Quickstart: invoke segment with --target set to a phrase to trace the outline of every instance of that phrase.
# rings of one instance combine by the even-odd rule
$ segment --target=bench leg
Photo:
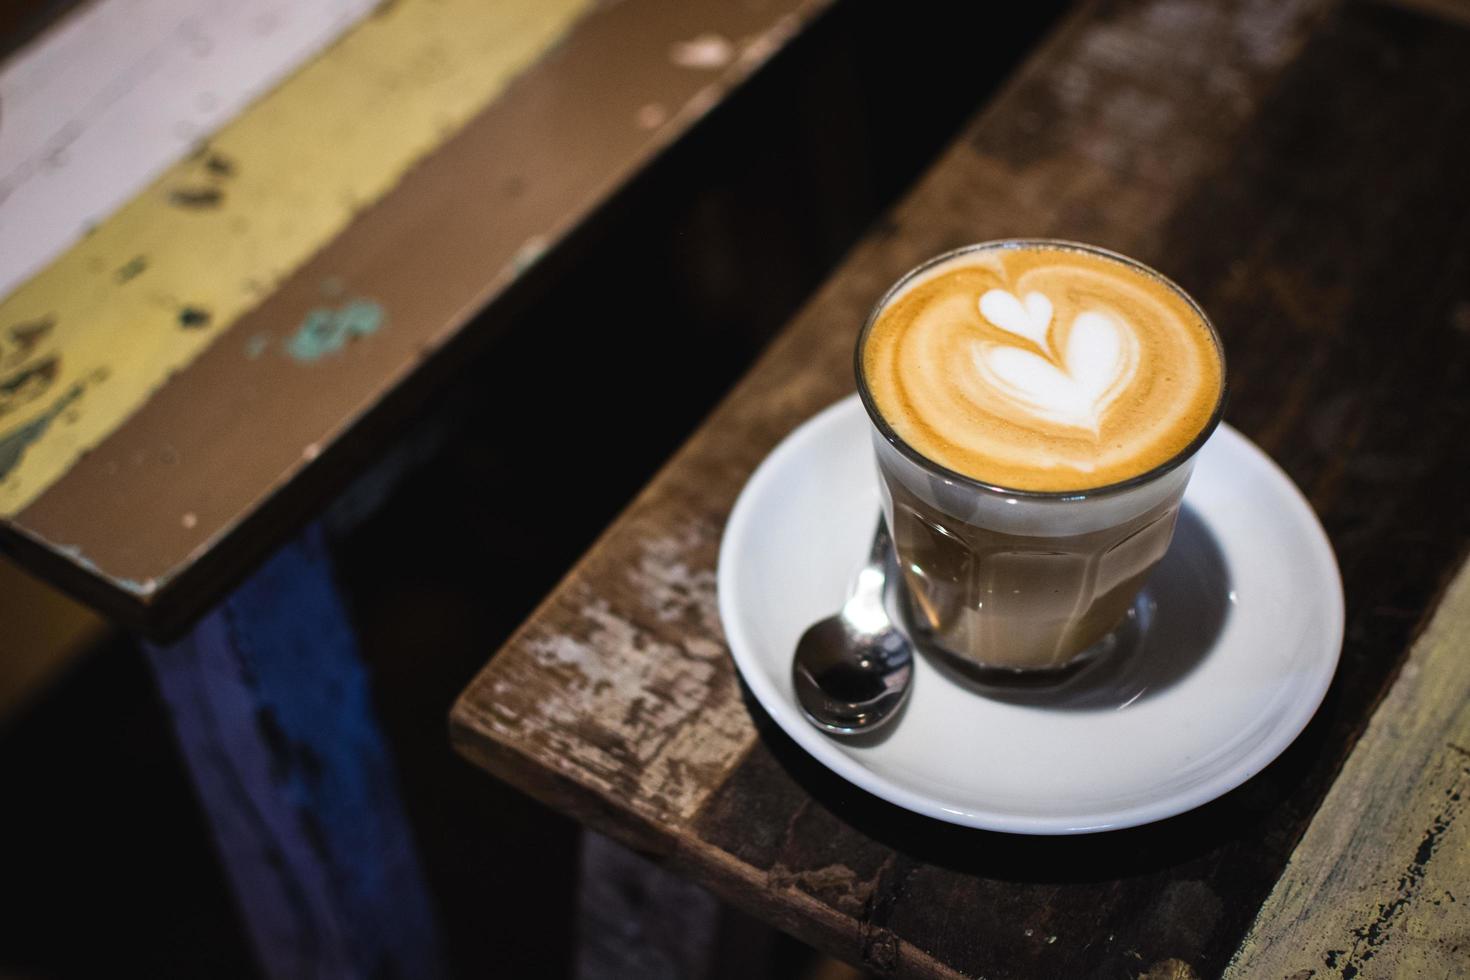
[[[374,719],[368,681],[342,601],[336,592],[319,525],[281,550],[182,639],[170,646],[147,646],[148,656],[263,971],[272,978],[435,977],[444,973],[439,936],[408,824],[399,801],[392,760]]]
[[[620,980],[634,976],[640,980],[741,980],[770,974],[769,958],[776,937],[774,930],[727,907],[704,888],[596,832],[584,830],[581,843],[576,980]]]

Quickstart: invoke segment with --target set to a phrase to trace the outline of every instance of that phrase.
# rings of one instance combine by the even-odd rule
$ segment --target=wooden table
[[[557,0],[259,3],[210,8],[102,2],[81,6],[35,45],[49,46],[4,93],[6,136],[49,126],[33,157],[0,174],[0,216],[11,234],[29,219],[38,237],[77,234],[61,254],[19,255],[14,237],[0,240],[0,548],[22,565],[152,640],[150,657],[263,967],[272,975],[436,975],[442,967],[437,932],[346,611],[314,518],[347,481],[378,460],[391,434],[465,357],[551,281],[558,259],[622,190],[819,16],[828,0],[771,0],[765,3]],[[177,122],[161,116],[162,135],[188,152],[84,230],[59,228],[35,202],[87,218],[48,188],[70,168],[168,163],[136,157],[153,130],[148,100],[180,96]],[[174,91],[198,59],[237,59],[240,73],[279,47],[284,23],[339,15],[365,18],[298,70],[283,60],[259,89]],[[101,87],[55,119],[25,100],[56,78]],[[319,21],[301,36],[326,45],[332,24]],[[249,106],[219,121],[221,99]],[[95,141],[121,126],[129,137],[108,146]],[[99,187],[91,176],[71,185],[78,195]]]
[[[1125,0],[1081,5],[970,126],[907,200],[877,227],[733,392],[461,696],[451,715],[455,747],[492,773],[690,876],[789,932],[882,974],[919,977],[1339,977],[1464,975],[1470,943],[1470,656],[1470,572],[1460,572],[1470,537],[1470,222],[1470,9],[1459,3],[1339,3],[1332,0],[1207,4]],[[1282,463],[1321,517],[1339,557],[1347,596],[1347,635],[1336,680],[1311,725],[1273,765],[1217,802],[1152,826],[1074,839],[1022,838],[961,829],[918,817],[859,792],[804,755],[742,693],[717,617],[714,573],[721,530],[740,487],[764,455],[801,421],[851,390],[851,345],[867,311],[889,283],[922,258],[974,240],[1041,234],[1090,241],[1135,255],[1176,277],[1212,313],[1230,354],[1230,421]]]

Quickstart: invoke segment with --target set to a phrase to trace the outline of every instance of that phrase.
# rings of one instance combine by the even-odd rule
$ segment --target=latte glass
[[[1218,337],[1205,314],[1178,286],[1140,263],[1101,249],[1070,243],[1019,240],[978,244],[940,255],[906,274],[878,303],[858,339],[856,365],[859,392],[871,422],[886,518],[892,534],[910,629],[921,646],[945,654],[972,668],[1022,672],[1059,670],[1113,645],[1112,634],[1130,612],[1146,578],[1168,549],[1195,455],[1219,423],[1224,401],[1223,368],[1219,395],[1208,421],[1186,446],[1165,462],[1126,480],[1088,489],[1059,492],[1026,491],[991,485],[944,467],[908,445],[881,414],[865,378],[863,348],[878,316],[910,280],[934,266],[973,251],[1003,247],[1063,245],[1122,262],[1179,294],[1193,309],[1219,349]]]

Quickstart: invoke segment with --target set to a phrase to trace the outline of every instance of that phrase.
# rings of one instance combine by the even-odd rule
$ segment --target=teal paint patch
[[[537,235],[527,240],[512,258],[511,266],[513,274],[519,276],[544,256],[548,249],[547,240],[542,236]]]
[[[108,578],[114,585],[132,594],[143,597],[150,596],[158,590],[158,584],[153,578],[141,581],[128,578],[120,578],[114,579]]]
[[[53,355],[19,370],[10,376],[0,375],[0,419],[17,410],[26,404],[46,396],[59,373],[60,359],[59,355]]]
[[[285,345],[286,352],[300,363],[313,363],[328,355],[339,352],[352,340],[377,332],[385,323],[386,317],[382,307],[374,301],[358,298],[337,309],[319,307],[308,313],[301,326]]]
[[[245,356],[251,360],[257,360],[264,354],[269,347],[270,340],[267,334],[256,334],[247,341],[245,347]]]
[[[53,545],[56,551],[69,557],[75,565],[94,575],[107,580],[116,587],[140,597],[148,597],[158,590],[158,583],[155,579],[139,580],[128,578],[114,578],[106,573],[84,554],[78,545]]]
[[[84,384],[77,384],[59,398],[40,416],[27,424],[0,436],[0,481],[4,480],[18,464],[28,447],[41,438],[52,422],[80,397],[84,389]]]

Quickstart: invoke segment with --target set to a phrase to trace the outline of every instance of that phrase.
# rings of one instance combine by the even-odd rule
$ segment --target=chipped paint
[[[669,119],[669,113],[665,106],[659,103],[648,103],[639,108],[636,118],[636,123],[641,129],[651,130],[659,128]]]
[[[0,481],[5,480],[18,466],[26,451],[41,438],[55,419],[83,394],[83,386],[77,385],[55,400],[47,410],[24,425],[0,433]]]
[[[1470,934],[1470,904],[1459,894],[1470,879],[1470,819],[1465,818],[1470,786],[1470,661],[1464,654],[1464,638],[1470,630],[1470,565],[1463,566],[1327,796],[1226,973],[1233,980],[1270,976],[1357,979],[1381,976],[1454,976],[1463,974],[1465,938]]]
[[[114,586],[141,598],[146,598],[154,594],[159,589],[159,583],[154,577],[141,580],[124,577],[116,577],[109,575],[86,555],[79,546],[71,544],[52,544],[52,550],[67,557],[74,564],[100,578],[106,579]]]
[[[204,186],[202,187],[177,187],[169,191],[168,198],[169,204],[186,209],[199,209],[218,208],[223,204],[225,197],[223,189],[215,186]]]
[[[15,514],[132,414],[171,374],[183,368],[352,220],[357,211],[383,197],[415,162],[444,143],[569,30],[593,0],[401,0],[353,30],[207,140],[201,150],[176,164],[37,275],[0,302],[0,378],[54,356],[58,370],[45,395],[0,418],[0,442],[11,456],[0,480],[0,518]],[[88,378],[86,399],[73,402],[74,419],[51,413],[58,392],[69,392]],[[13,340],[19,330],[44,321],[53,328],[25,351]]]
[[[155,593],[158,587],[158,582],[152,578],[141,580],[126,578],[116,578],[112,580],[116,585],[133,594],[145,598]]]
[[[193,151],[202,135],[220,128],[322,51],[369,11],[375,0],[250,0],[240,3],[185,0],[91,0],[19,50],[0,67],[5,136],[0,151],[0,297],[41,270],[178,159]]]
[[[1399,872],[1389,901],[1379,903],[1373,913],[1365,916],[1351,930],[1352,942],[1335,964],[1344,980],[1352,980],[1370,969],[1369,964],[1381,951],[1393,949],[1397,931],[1402,930],[1423,895],[1430,864],[1466,807],[1465,797],[1470,793],[1470,765],[1462,765],[1449,785],[1445,787],[1443,806],[1430,822],[1413,854]],[[1446,888],[1444,894],[1454,903],[1453,895]],[[1450,879],[1457,886],[1466,879]]]
[[[0,375],[0,417],[15,412],[28,403],[43,397],[51,387],[58,373],[59,358],[51,357],[23,366],[11,374]]]
[[[540,258],[544,256],[549,246],[548,240],[545,236],[537,235],[525,241],[512,258],[510,268],[515,275],[519,275],[537,262]]]
[[[366,299],[356,299],[336,309],[321,306],[309,312],[298,329],[285,343],[284,350],[295,362],[308,364],[314,363],[329,355],[340,352],[350,341],[369,336],[382,328],[386,320],[382,307],[374,301]]]
[[[603,595],[575,594],[580,623],[575,632],[531,633],[523,641],[527,655],[516,662],[527,675],[493,680],[517,697],[496,696],[484,723],[507,737],[575,731],[577,738],[553,746],[550,754],[578,780],[614,790],[646,815],[689,820],[707,793],[740,758],[755,734],[741,700],[728,692],[735,682],[718,623],[713,569],[689,567],[682,558],[699,542],[708,542],[711,551],[718,529],[702,524],[674,532],[650,531],[637,558],[612,573],[619,581],[607,592],[637,596],[640,608],[653,611],[647,622],[630,620]],[[533,703],[534,713],[516,710]]]
[[[676,65],[686,68],[708,70],[715,70],[723,68],[730,64],[734,57],[735,51],[733,44],[720,34],[706,33],[689,40],[676,43],[670,48],[670,61]]]
[[[115,277],[118,283],[125,283],[135,278],[146,270],[147,266],[146,256],[138,255],[131,259],[117,270]]]
[[[17,323],[8,329],[8,340],[4,335],[0,335],[0,366],[15,366],[31,355],[37,345],[53,331],[55,326],[55,316],[48,314],[27,322]]]
[[[210,323],[212,316],[209,310],[194,306],[185,306],[179,311],[178,318],[180,326],[186,329],[197,329],[205,327]]]

